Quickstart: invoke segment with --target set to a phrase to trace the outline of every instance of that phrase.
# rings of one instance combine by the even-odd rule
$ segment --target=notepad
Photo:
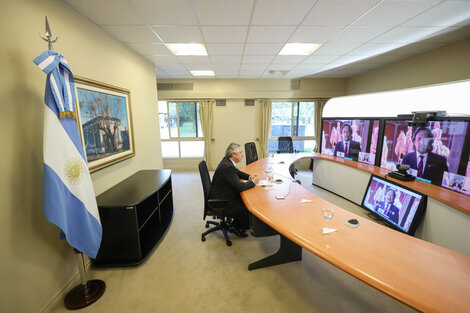
[[[303,199],[299,202],[304,203],[309,203],[313,201],[308,199],[307,199]]]
[[[272,183],[269,182],[269,180],[259,180],[258,184],[259,186],[268,187],[272,187]]]
[[[323,228],[322,230],[322,234],[329,234],[334,232],[338,230],[330,228]]]

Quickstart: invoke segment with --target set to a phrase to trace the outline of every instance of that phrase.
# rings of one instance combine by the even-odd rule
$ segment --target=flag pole
[[[68,309],[81,309],[95,302],[104,294],[106,287],[105,282],[101,280],[87,280],[85,261],[83,253],[74,248],[75,253],[77,257],[81,283],[72,289],[66,296],[64,300],[65,307]],[[58,35],[54,39],[46,15],[45,20],[45,36],[39,34],[42,39],[48,42],[48,49],[53,51],[53,45],[58,39]]]

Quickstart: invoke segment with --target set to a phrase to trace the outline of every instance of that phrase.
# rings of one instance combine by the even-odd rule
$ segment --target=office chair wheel
[[[208,228],[209,228],[209,224],[210,223],[206,222],[205,227]]]
[[[204,241],[202,242],[206,241],[206,240],[205,236],[201,236],[201,241]]]
[[[232,242],[230,241],[226,241],[227,246],[232,246]]]

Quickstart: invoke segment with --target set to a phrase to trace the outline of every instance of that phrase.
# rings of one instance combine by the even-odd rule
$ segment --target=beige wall
[[[0,93],[2,97],[0,104],[0,131],[3,145],[0,166],[2,208],[0,212],[0,246],[1,250],[0,267],[0,312],[41,312],[77,273],[77,262],[72,250],[65,241],[59,241],[59,229],[45,220],[42,211],[42,161],[43,101],[46,75],[31,61],[47,49],[47,44],[37,35],[44,32],[44,15],[48,16],[52,32],[60,36],[54,48],[66,57],[75,75],[93,79],[130,90],[135,134],[136,156],[132,158],[92,174],[95,191],[99,194],[135,171],[146,168],[162,168],[162,163],[158,127],[154,65],[137,55],[72,9],[61,0],[18,0],[14,1],[0,1],[0,27],[2,34],[0,53],[1,70],[0,79]]]
[[[347,83],[348,95],[409,88],[461,80],[470,79],[470,38],[468,38],[409,58],[393,64],[388,65],[348,79]]]
[[[259,151],[260,124],[261,111],[258,105],[250,107],[244,105],[244,99],[267,98],[275,100],[290,99],[329,98],[346,94],[346,79],[301,79],[299,90],[291,90],[291,79],[213,79],[191,80],[161,80],[157,83],[193,83],[193,90],[181,91],[174,90],[170,91],[159,90],[159,100],[178,99],[197,99],[218,98],[227,99],[225,107],[219,106],[214,106],[213,117],[213,137],[214,141],[212,145],[212,165],[214,169],[223,156],[226,146],[231,142],[236,142],[243,145],[251,141],[255,142]],[[165,159],[163,167],[182,170],[196,170],[198,162],[202,159]],[[240,168],[244,167],[244,161],[241,162]]]

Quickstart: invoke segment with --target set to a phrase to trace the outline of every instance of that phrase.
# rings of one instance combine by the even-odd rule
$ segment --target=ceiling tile
[[[243,52],[244,44],[206,44],[206,51],[207,49],[209,55],[241,55]]]
[[[369,43],[410,43],[415,42],[429,35],[434,33],[440,29],[439,27],[397,27],[377,37]]]
[[[293,43],[297,42],[298,43],[324,43],[330,40],[342,30],[345,28],[342,26],[299,26],[292,36],[289,38],[289,42]]]
[[[210,58],[212,63],[240,63],[242,58],[241,59],[241,55],[237,55],[239,56],[211,56]]]
[[[253,5],[253,0],[216,0],[218,1],[210,0],[193,0],[193,4],[199,21],[200,25],[248,25],[250,18]]]
[[[213,64],[211,65],[214,70],[237,70],[240,68],[240,64],[238,63],[223,63],[219,64]]]
[[[159,64],[158,67],[159,68],[164,71],[168,73],[170,71],[186,71],[186,67],[181,64],[177,63],[179,64]]]
[[[398,25],[423,12],[440,2],[442,0],[410,1],[395,1],[383,1],[381,2],[371,10],[353,23],[356,26],[393,26]]]
[[[378,26],[351,26],[346,28],[346,29],[330,41],[330,43],[364,43],[370,40],[374,39],[378,36],[391,29],[390,27]]]
[[[308,56],[293,56],[283,55],[279,55],[274,58],[273,63],[298,63],[308,58]]]
[[[152,27],[157,33],[160,38],[166,43],[203,43],[201,32],[197,26],[163,26],[159,27]]]
[[[328,55],[332,56],[336,56],[345,54],[357,47],[361,45],[360,43],[349,43],[345,44],[335,43],[328,43],[323,45],[319,48],[319,49],[312,54],[312,56]]]
[[[267,56],[249,56],[245,55],[244,57],[243,55],[243,63],[271,63],[274,57],[273,55]]]
[[[106,0],[102,1],[88,0],[64,0],[79,12],[87,17],[94,22],[99,25],[146,25],[146,22],[140,18],[135,9],[125,0]]]
[[[238,76],[238,70],[214,70],[216,77],[219,76],[236,76],[234,77]]]
[[[290,35],[291,35],[295,28],[294,26],[251,26],[248,32],[247,42],[254,43],[282,43],[286,42]]]
[[[150,27],[144,26],[104,26],[103,29],[108,32],[121,41],[127,43],[148,43],[161,42],[158,38],[154,33]]]
[[[470,1],[446,1],[423,13],[410,20],[402,25],[400,26],[452,26],[463,21],[467,20],[470,16]]]
[[[322,64],[330,62],[334,60],[339,57],[336,55],[312,55],[310,56],[301,63],[306,64]]]
[[[209,64],[185,64],[185,68],[189,70],[189,71],[196,70],[212,70],[212,66]]]
[[[245,42],[248,27],[230,26],[204,26],[201,27],[205,42],[208,43],[241,43]]]
[[[257,0],[251,23],[253,25],[296,25],[302,21],[305,16],[314,5],[315,1],[309,0],[292,0],[288,1],[284,0]]]
[[[189,71],[183,71],[175,70],[177,71],[169,70],[164,72],[168,73],[167,74],[174,78],[191,78],[193,77],[190,73]]]
[[[208,56],[177,56],[177,57],[180,62],[190,64],[188,63],[199,64],[206,64],[210,63],[210,60]]]
[[[294,64],[282,63],[284,64],[279,63],[277,64],[271,64],[268,68],[268,70],[291,70],[298,64]]]
[[[173,55],[166,47],[164,44],[158,43],[154,44],[146,43],[129,43],[128,46],[143,55]]]
[[[248,69],[248,70],[241,69],[239,75],[242,76],[250,75],[255,76],[259,76],[263,74],[264,72],[264,70],[263,69],[259,70],[252,70]]]
[[[246,44],[244,54],[247,55],[260,55],[264,56],[269,55],[276,55],[279,53],[283,46],[284,45],[280,43],[277,43],[273,44]]]
[[[312,11],[310,12],[302,23],[302,25],[326,25],[331,26],[335,25],[340,26],[345,26],[349,25],[381,1],[379,0],[320,0],[315,5]]]
[[[247,70],[263,70],[263,71],[268,67],[269,63],[258,63],[254,64],[248,63],[242,63],[240,69]]]
[[[183,0],[161,0],[157,1],[153,0],[129,0],[143,17],[144,16],[148,24],[157,25],[198,25],[192,8],[191,1]]]
[[[179,63],[179,62],[176,56],[173,55],[169,56],[151,55],[146,57],[148,59],[154,63],[157,64],[163,64],[172,63],[174,64]]]

